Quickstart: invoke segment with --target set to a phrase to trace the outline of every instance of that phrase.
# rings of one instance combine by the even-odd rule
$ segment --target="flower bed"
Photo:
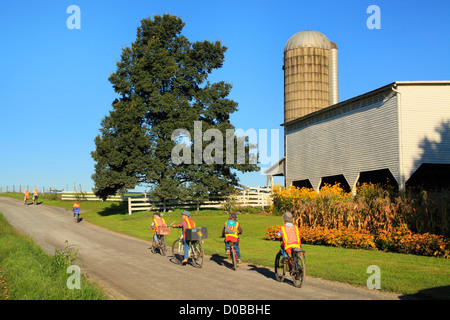
[[[351,248],[371,249],[420,255],[450,258],[450,240],[442,236],[430,234],[414,234],[410,231],[405,229],[400,229],[391,232],[387,231],[381,231],[375,235],[366,230],[358,230],[341,226],[340,228],[312,227],[314,228],[302,227],[300,229],[302,243],[317,245],[325,245],[338,247]],[[271,240],[278,240],[277,233],[281,225],[267,227],[264,239]]]
[[[276,185],[272,187],[273,203],[271,210],[273,214],[281,215],[287,210],[293,214],[295,223],[300,227],[325,227],[329,229],[339,229],[343,226],[350,229],[367,230],[372,234],[377,234],[384,230],[392,232],[405,227],[413,233],[422,234],[430,233],[450,238],[450,190],[443,190],[439,192],[401,193],[385,190],[378,185],[368,184],[363,184],[357,186],[357,192],[354,196],[350,193],[346,193],[339,185],[324,185],[318,194],[314,189],[291,187],[284,188]]]

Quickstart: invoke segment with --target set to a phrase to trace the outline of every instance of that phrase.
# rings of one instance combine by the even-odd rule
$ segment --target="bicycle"
[[[203,260],[204,252],[202,245],[201,240],[186,240],[190,241],[188,257],[192,259],[193,265],[195,267],[201,268],[203,264]],[[172,249],[172,255],[174,258],[176,264],[181,264],[184,259],[184,242],[183,231],[181,228],[181,236],[173,242]]]
[[[74,221],[75,223],[79,223],[79,217],[80,213],[79,210],[75,211],[75,209],[73,213]]]
[[[228,241],[228,245],[230,246],[230,256],[233,267],[233,268],[236,272],[237,268],[237,259],[238,261],[237,255],[234,244],[235,244],[234,242],[230,241]]]
[[[170,234],[170,227],[172,226],[160,226],[162,227],[158,227],[157,234],[156,233],[157,239],[157,241],[155,241],[155,237],[152,237],[152,243],[151,252],[155,254],[156,254],[157,250],[159,250],[160,254],[164,256],[165,256],[167,249],[166,244],[166,240],[165,236]],[[158,243],[158,246],[156,246],[156,243]]]
[[[304,249],[298,248],[293,248],[291,256],[288,254],[286,258],[282,256],[281,252],[278,252],[275,258],[275,277],[277,281],[282,282],[284,281],[287,272],[289,272],[293,282],[294,286],[299,288],[303,286],[305,279],[306,274],[305,253]]]

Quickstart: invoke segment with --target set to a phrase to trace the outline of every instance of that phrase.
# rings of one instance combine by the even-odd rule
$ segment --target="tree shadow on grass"
[[[450,298],[450,286],[439,286],[441,287],[437,287],[425,289],[419,291],[414,294],[401,296],[400,299],[405,300],[415,299],[428,300],[449,300]]]
[[[124,215],[128,214],[128,204],[125,202],[121,202],[123,203],[115,204],[117,203],[112,203],[110,206],[105,208],[98,212],[99,215],[103,217],[103,216],[120,215]]]

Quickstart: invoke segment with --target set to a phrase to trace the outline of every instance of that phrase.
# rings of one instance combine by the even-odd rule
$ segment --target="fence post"
[[[131,215],[131,197],[128,197],[128,214]]]

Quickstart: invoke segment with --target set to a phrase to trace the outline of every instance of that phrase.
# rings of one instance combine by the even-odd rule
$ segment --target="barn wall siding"
[[[350,186],[355,185],[360,172],[383,169],[388,168],[398,182],[400,176],[399,165],[399,141],[397,99],[396,93],[389,89],[374,96],[348,104],[288,126],[286,130],[286,182],[289,186],[293,181],[309,179],[314,188],[318,188],[322,177],[338,175],[343,174]]]
[[[408,180],[411,176],[423,163],[442,164],[450,164],[450,85],[399,84],[397,89],[400,93],[399,99],[400,115],[402,122],[400,127],[401,131],[401,154],[404,177],[404,181]]]

